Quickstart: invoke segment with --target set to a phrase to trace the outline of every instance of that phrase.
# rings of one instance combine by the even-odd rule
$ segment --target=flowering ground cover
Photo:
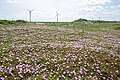
[[[58,24],[60,23],[47,23],[44,25],[36,24],[30,25],[16,26],[0,27],[0,79],[3,80],[119,80],[120,78],[120,30],[118,30],[120,24],[85,24],[75,23],[77,24],[64,23]]]

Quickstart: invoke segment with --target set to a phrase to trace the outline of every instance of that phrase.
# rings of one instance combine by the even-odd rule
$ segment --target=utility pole
[[[29,20],[31,23],[31,14],[33,10],[34,9],[30,10],[27,9],[28,12],[29,10]]]

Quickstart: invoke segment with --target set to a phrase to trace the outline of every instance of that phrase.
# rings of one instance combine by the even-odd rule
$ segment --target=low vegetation
[[[3,25],[12,24],[23,23],[27,23],[27,21],[21,20],[0,20],[0,24],[5,24]]]
[[[20,25],[12,26],[12,25],[4,27],[0,25],[0,79],[5,80],[119,80],[120,78],[120,32],[119,28],[120,24],[118,23],[95,23],[88,21],[83,21],[85,22],[79,21],[81,22],[72,22],[50,23],[50,22],[42,24],[29,23],[24,25]]]

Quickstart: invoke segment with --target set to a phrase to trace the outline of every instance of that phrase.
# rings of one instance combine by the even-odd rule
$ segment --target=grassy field
[[[11,25],[0,24],[0,79],[5,80],[120,80],[120,23],[107,23],[79,22],[69,22],[53,23],[47,22],[49,23],[28,23],[20,25],[15,25],[9,24]]]

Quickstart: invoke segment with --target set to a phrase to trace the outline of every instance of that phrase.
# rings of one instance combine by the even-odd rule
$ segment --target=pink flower
[[[31,80],[31,78],[28,78],[28,80]]]

